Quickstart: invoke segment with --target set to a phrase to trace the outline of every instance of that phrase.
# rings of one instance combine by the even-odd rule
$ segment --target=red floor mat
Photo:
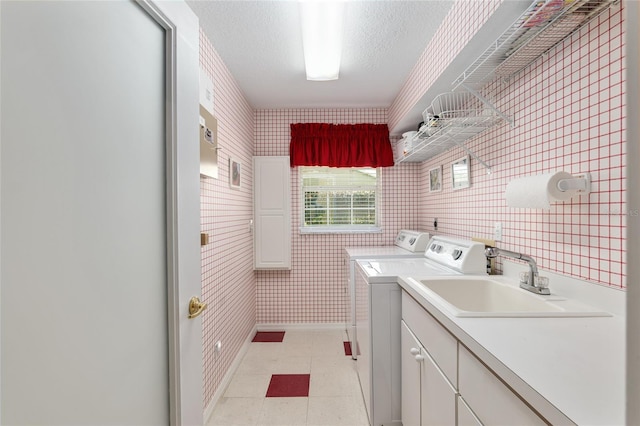
[[[309,392],[310,374],[273,374],[265,397],[307,397]]]
[[[253,342],[282,342],[284,337],[285,333],[284,331],[279,331],[269,332],[261,331],[257,332],[252,341]]]
[[[344,346],[344,351],[346,356],[350,356],[352,355],[351,344],[350,342],[343,342]]]

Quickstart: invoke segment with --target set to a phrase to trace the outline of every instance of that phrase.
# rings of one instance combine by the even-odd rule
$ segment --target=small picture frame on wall
[[[233,158],[229,158],[229,184],[230,188],[238,190],[241,188],[241,163]]]
[[[470,187],[470,158],[467,154],[467,156],[463,157],[452,163],[451,167],[452,179],[452,186],[453,190],[456,190]]]
[[[437,167],[429,170],[430,192],[437,192],[442,190],[442,165]]]

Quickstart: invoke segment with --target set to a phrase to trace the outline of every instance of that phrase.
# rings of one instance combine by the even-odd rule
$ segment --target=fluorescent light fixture
[[[299,0],[302,30],[304,54],[307,80],[326,81],[338,79],[342,49],[343,17],[344,1]]]

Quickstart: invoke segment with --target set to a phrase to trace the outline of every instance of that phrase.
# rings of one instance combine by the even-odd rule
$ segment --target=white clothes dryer
[[[410,230],[400,230],[394,241],[394,245],[388,246],[378,246],[344,247],[345,279],[345,290],[349,298],[347,314],[345,321],[345,329],[351,346],[353,359],[357,359],[356,340],[355,281],[355,264],[357,260],[369,259],[373,260],[384,259],[416,258],[420,259],[424,257],[425,250],[430,240],[429,233]]]

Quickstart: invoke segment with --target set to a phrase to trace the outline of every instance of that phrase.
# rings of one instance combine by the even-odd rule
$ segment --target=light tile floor
[[[356,370],[356,362],[344,354],[345,332],[340,330],[286,331],[283,343],[252,343],[224,394],[215,409],[208,426],[248,425],[307,426],[368,426],[368,420]],[[264,398],[272,374],[310,374],[309,397]]]

